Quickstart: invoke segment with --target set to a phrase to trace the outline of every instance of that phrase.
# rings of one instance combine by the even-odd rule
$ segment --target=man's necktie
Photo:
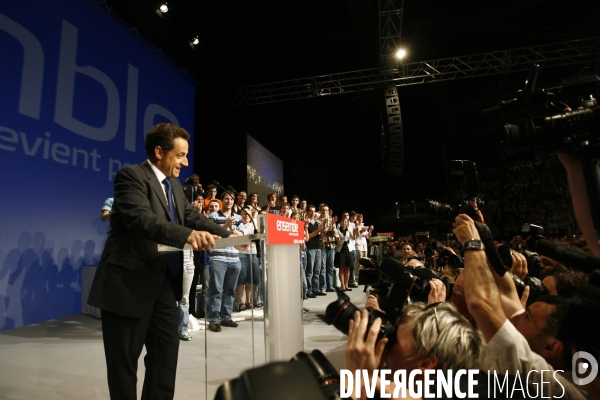
[[[167,200],[169,207],[170,218],[173,223],[178,223],[177,213],[175,207],[173,199],[172,190],[172,186],[169,178],[166,178],[162,181],[166,188]],[[182,263],[181,252],[177,251],[169,252],[169,269],[172,275],[176,276],[181,269],[183,268]]]

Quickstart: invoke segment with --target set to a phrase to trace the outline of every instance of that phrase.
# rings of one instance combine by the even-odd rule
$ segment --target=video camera
[[[500,102],[497,106],[480,111],[482,120],[494,124],[502,124],[502,143],[510,153],[532,151],[549,153],[561,150],[566,151],[575,150],[585,147],[594,147],[596,155],[599,136],[600,119],[599,108],[593,94],[600,92],[600,78],[596,75],[585,75],[564,80],[559,86],[540,90],[536,85],[540,69],[539,65],[534,65],[526,81],[524,89],[518,91],[515,98]]]
[[[501,141],[508,155],[532,150],[536,155],[559,151],[570,152],[581,161],[582,170],[588,195],[588,200],[595,230],[600,231],[600,171],[598,164],[600,157],[600,108],[594,95],[600,92],[600,77],[596,75],[584,75],[564,80],[560,86],[540,90],[536,86],[540,65],[534,65],[525,84],[524,89],[517,92],[516,98],[500,102],[498,106],[482,110],[481,117],[484,121],[494,124],[502,124],[501,133]]]

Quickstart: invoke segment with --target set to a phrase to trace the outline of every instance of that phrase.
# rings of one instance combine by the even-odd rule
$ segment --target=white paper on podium
[[[250,244],[250,241],[263,239],[266,236],[263,234],[251,234],[253,235],[235,236],[231,236],[227,238],[215,239],[216,248],[220,248]],[[158,251],[161,252],[179,251],[188,250],[193,250],[193,248],[190,244],[186,243],[183,249],[165,245],[161,244],[158,244]]]

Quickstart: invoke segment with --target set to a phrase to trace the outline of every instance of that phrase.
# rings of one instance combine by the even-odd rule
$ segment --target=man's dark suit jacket
[[[207,231],[225,238],[232,234],[196,211],[187,201],[180,183],[177,179],[171,179],[172,188],[180,224],[170,222],[169,209],[163,189],[163,184],[159,182],[148,161],[141,164],[124,167],[115,176],[113,213],[111,215],[111,232],[107,239],[88,299],[88,304],[110,312],[129,317],[140,317],[151,312],[159,291],[168,267],[169,253],[158,252],[157,244],[162,244],[183,249],[192,230]],[[173,288],[176,299],[180,300],[182,291],[182,272],[173,279]]]
[[[194,197],[194,188],[190,185],[187,186],[187,187],[183,189],[186,197],[188,201],[190,204],[195,200]],[[202,194],[204,198],[206,195],[204,191],[196,189],[195,193],[196,195],[201,194]]]

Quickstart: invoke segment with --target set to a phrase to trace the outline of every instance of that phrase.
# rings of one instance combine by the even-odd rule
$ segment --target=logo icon
[[[586,385],[590,383],[594,380],[598,373],[598,364],[595,358],[589,353],[583,351],[579,351],[574,354],[572,360],[572,375],[574,383],[578,385]],[[587,373],[587,377],[583,378],[580,376],[585,376]]]

